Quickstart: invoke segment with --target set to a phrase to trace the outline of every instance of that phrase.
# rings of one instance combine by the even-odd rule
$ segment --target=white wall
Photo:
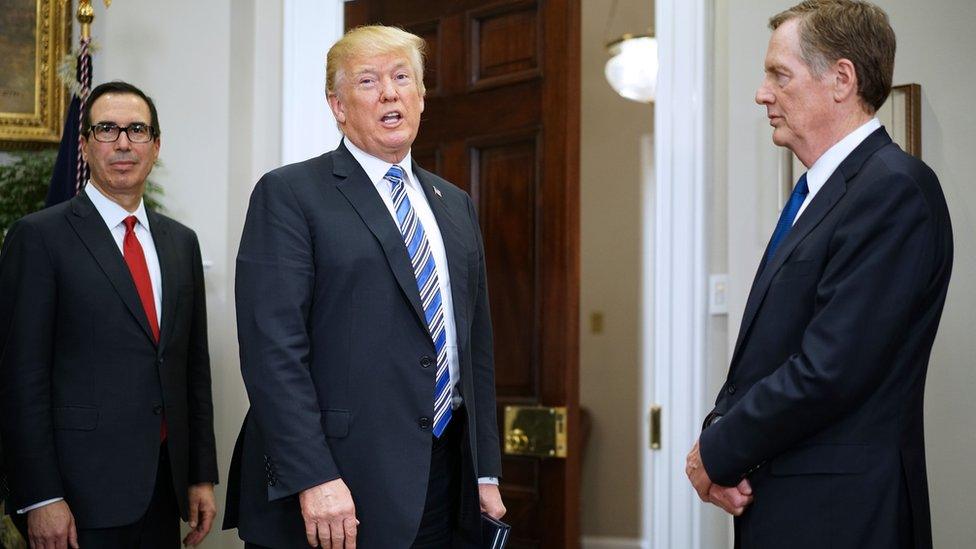
[[[976,368],[972,368],[972,357],[976,356],[976,338],[972,337],[971,311],[976,307],[976,191],[970,181],[976,170],[976,155],[972,154],[976,113],[972,106],[972,92],[976,85],[970,54],[976,50],[976,4],[969,0],[942,0],[925,4],[923,17],[915,0],[877,0],[877,4],[889,13],[898,41],[894,83],[920,83],[922,88],[922,157],[939,176],[948,201],[955,234],[955,265],[946,308],[930,364],[926,396],[927,453],[935,546],[940,547],[968,547],[976,543],[976,524],[971,517],[976,504],[976,437],[972,428],[976,405],[971,396],[976,389]],[[727,253],[730,282],[730,312],[726,353],[734,344],[745,300],[760,256],[777,217],[780,202],[776,179],[779,152],[772,144],[764,110],[752,101],[762,75],[762,62],[769,35],[766,22],[771,15],[796,3],[788,0],[729,0],[719,3],[716,19],[716,129],[716,184],[727,192],[727,231],[713,231],[714,258]],[[725,375],[715,360],[713,377]]]
[[[640,355],[641,187],[644,171],[652,171],[652,166],[641,167],[642,137],[653,132],[653,106],[633,102],[616,95],[602,75],[607,56],[604,47],[611,1],[582,1],[581,192],[580,403],[591,412],[592,428],[583,459],[581,529],[586,546],[603,547],[609,539],[635,544],[640,536],[640,455],[649,451],[639,445],[643,413],[640,402]],[[645,0],[620,0],[610,31],[614,38],[625,32],[644,32],[652,25],[653,5]],[[603,333],[591,331],[591,314],[603,314]]]

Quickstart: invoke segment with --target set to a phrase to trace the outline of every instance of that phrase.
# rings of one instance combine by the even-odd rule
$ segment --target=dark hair
[[[83,107],[82,114],[82,135],[87,136],[92,124],[91,115],[91,107],[100,96],[110,93],[135,95],[144,100],[148,107],[150,112],[150,124],[152,127],[152,134],[154,138],[158,137],[161,132],[156,108],[152,99],[141,90],[135,86],[123,81],[117,80],[100,84],[91,91]]]
[[[797,19],[802,57],[815,75],[822,75],[828,65],[842,58],[850,60],[854,65],[858,82],[858,94],[864,105],[876,112],[883,104],[890,93],[896,46],[896,38],[886,13],[876,5],[862,0],[807,0],[770,18],[770,27],[774,30],[787,21]]]

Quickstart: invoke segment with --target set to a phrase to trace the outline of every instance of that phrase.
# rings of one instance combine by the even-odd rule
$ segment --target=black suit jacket
[[[431,454],[435,352],[423,316],[416,281],[399,230],[372,182],[343,144],[335,151],[267,173],[253,190],[237,261],[237,309],[242,371],[251,405],[235,450],[229,486],[225,527],[238,526],[242,539],[271,547],[299,547],[307,545],[297,495],[304,489],[341,477],[350,489],[360,523],[357,547],[367,548],[407,547],[414,540],[424,506]],[[440,178],[413,165],[443,236],[448,261],[460,359],[460,387],[467,414],[464,436],[464,494],[461,519],[472,536],[480,536],[476,477],[500,475],[500,455],[496,422],[492,343],[483,246],[473,204],[467,194]]]
[[[12,226],[5,240],[0,261],[0,421],[11,494],[7,508],[9,512],[58,496],[66,499],[80,528],[102,528],[134,523],[146,511],[153,491],[160,448],[160,421],[165,410],[174,487],[183,517],[187,514],[187,484],[217,481],[203,274],[197,237],[189,228],[150,210],[148,215],[162,276],[160,344],[155,344],[131,275],[108,228],[85,192],[69,201],[25,217]]]
[[[800,217],[770,261],[758,273],[748,299],[727,380],[716,401],[714,413],[723,417],[705,429],[699,442],[705,469],[716,483],[732,486],[747,475],[752,482],[756,500],[736,523],[737,540],[742,548],[859,548],[932,547],[923,437],[923,391],[929,356],[944,303],[952,264],[952,233],[946,203],[937,178],[925,164],[896,147],[882,127],[870,135],[841,164]]]

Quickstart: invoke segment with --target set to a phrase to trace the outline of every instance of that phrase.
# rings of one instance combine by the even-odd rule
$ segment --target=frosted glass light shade
[[[633,36],[625,34],[622,38],[608,44],[607,49],[611,56],[605,67],[605,76],[612,88],[622,97],[639,102],[650,103],[654,101],[658,68],[658,52],[657,41],[653,36],[645,35]]]

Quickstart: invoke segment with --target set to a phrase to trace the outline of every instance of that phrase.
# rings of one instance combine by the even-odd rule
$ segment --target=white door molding
[[[327,103],[325,92],[325,61],[328,50],[344,33],[344,0],[284,0],[283,9],[282,58],[282,112],[281,161],[286,164],[304,160],[334,149],[338,145],[341,135]]]
[[[644,382],[643,401],[645,413],[654,403],[663,407],[661,450],[649,451],[648,428],[642,438],[643,498],[642,521],[643,537],[653,549],[683,548],[701,549],[702,506],[684,476],[685,455],[696,439],[705,409],[707,290],[706,234],[707,224],[706,182],[710,165],[709,142],[705,131],[710,125],[707,99],[711,85],[710,26],[713,8],[711,0],[657,0],[655,16],[660,62],[655,114],[654,148],[655,182],[652,216],[645,216],[645,223],[653,225],[653,246],[644,253],[644,303],[653,305],[644,309]]]

